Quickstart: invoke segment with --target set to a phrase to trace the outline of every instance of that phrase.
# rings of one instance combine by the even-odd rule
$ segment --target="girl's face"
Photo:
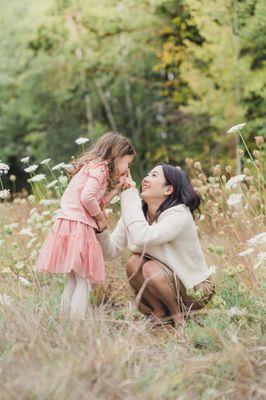
[[[134,155],[126,155],[116,159],[115,164],[115,177],[118,178],[126,174],[129,169],[130,165],[132,162],[134,158]]]
[[[172,193],[173,189],[172,185],[165,185],[165,178],[162,166],[155,166],[142,181],[142,189],[141,196],[144,201],[149,199],[156,200],[160,201],[161,203],[165,200],[166,196],[170,195]]]

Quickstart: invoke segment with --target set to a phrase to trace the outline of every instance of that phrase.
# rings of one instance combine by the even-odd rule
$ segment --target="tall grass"
[[[187,164],[193,184],[203,198],[201,213],[197,222],[201,242],[209,265],[215,265],[213,278],[217,289],[215,297],[202,313],[191,317],[183,330],[177,330],[170,326],[156,325],[145,319],[135,310],[124,270],[125,262],[129,254],[126,249],[120,258],[107,264],[107,281],[102,287],[94,290],[90,299],[91,303],[86,320],[82,322],[59,321],[57,315],[60,296],[64,286],[64,277],[41,275],[34,271],[34,264],[42,241],[53,224],[59,204],[59,198],[67,183],[67,178],[60,167],[53,169],[46,163],[40,165],[38,172],[46,173],[46,178],[31,182],[34,194],[17,197],[12,203],[6,200],[0,204],[1,215],[0,260],[0,378],[0,399],[187,399],[264,399],[266,395],[264,383],[265,373],[265,274],[264,270],[266,233],[264,232],[265,198],[262,147],[261,141],[252,161],[242,153],[243,173],[240,177],[232,176],[232,167],[218,165],[214,167],[212,176],[208,176],[201,167],[200,163],[187,158]],[[110,207],[109,215],[113,226],[118,218],[119,206],[114,204]]]

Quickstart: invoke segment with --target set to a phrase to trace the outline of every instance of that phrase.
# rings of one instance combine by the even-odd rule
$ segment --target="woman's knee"
[[[126,272],[128,276],[128,277],[136,273],[140,266],[141,260],[141,255],[135,254],[134,254],[130,256],[126,265]]]
[[[142,272],[144,279],[151,282],[154,281],[161,281],[164,277],[163,273],[161,272],[160,268],[157,264],[156,261],[151,260],[146,262],[145,262],[142,267]]]

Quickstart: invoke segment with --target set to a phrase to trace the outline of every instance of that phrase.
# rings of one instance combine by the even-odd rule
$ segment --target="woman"
[[[156,318],[170,318],[177,324],[183,324],[185,314],[194,309],[199,309],[208,303],[214,292],[214,285],[208,278],[210,274],[201,249],[194,220],[193,213],[200,205],[200,199],[181,168],[165,164],[155,166],[142,182],[141,199],[131,177],[126,180],[126,189],[121,194],[121,202],[122,216],[113,232],[110,235],[108,229],[96,235],[102,246],[105,259],[111,259],[118,256],[126,244],[129,250],[133,253],[127,263],[126,270],[130,284],[137,295],[136,299],[139,310],[145,314],[151,314]]]

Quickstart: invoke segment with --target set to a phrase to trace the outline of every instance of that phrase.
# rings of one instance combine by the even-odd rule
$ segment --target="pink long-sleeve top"
[[[81,222],[89,225],[97,229],[98,225],[96,220],[94,217],[101,212],[101,202],[105,207],[106,201],[104,195],[106,191],[109,174],[107,163],[106,161],[102,161],[95,163],[92,162],[82,167],[79,172],[75,174],[69,183],[61,199],[61,209],[57,217]]]

